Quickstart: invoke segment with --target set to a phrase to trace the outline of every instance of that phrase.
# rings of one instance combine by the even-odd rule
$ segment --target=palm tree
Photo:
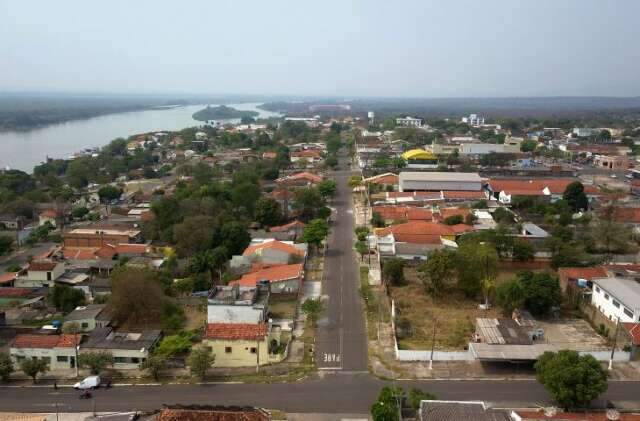
[[[209,249],[193,256],[191,260],[191,269],[194,271],[199,273],[209,271],[211,278],[212,284],[214,284],[215,274],[217,270],[220,281],[222,277],[221,270],[227,260],[227,252],[226,247],[220,246],[213,249]]]
[[[495,289],[496,285],[496,282],[494,278],[488,277],[490,278],[484,278],[481,282],[481,286],[484,298],[485,303],[484,301],[485,308],[489,308],[489,297],[494,294],[493,293]]]

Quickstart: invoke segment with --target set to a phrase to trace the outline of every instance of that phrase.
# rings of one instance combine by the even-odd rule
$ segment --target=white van
[[[82,390],[95,389],[99,387],[101,382],[101,380],[99,376],[90,376],[79,382],[75,384],[74,385],[74,389],[78,390]]]

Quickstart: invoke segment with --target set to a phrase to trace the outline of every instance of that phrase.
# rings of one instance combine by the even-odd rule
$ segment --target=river
[[[16,131],[0,132],[0,168],[10,167],[32,173],[33,167],[49,158],[66,158],[86,148],[103,146],[115,138],[122,137],[126,138],[134,134],[154,131],[175,130],[202,125],[202,123],[193,119],[192,114],[207,105],[191,105],[185,106],[110,114],[83,120],[76,120],[26,131]],[[240,104],[225,104],[239,110],[251,110],[259,112],[261,117],[279,116],[279,114],[256,108],[261,103],[242,103]],[[239,120],[226,120],[234,123]]]

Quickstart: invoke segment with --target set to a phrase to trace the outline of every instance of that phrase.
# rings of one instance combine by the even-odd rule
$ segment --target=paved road
[[[339,373],[326,375],[324,379],[309,380],[300,383],[256,384],[173,385],[155,386],[115,387],[109,390],[96,390],[92,400],[79,400],[77,392],[69,388],[55,390],[51,387],[29,388],[0,388],[0,411],[17,411],[40,412],[51,411],[57,402],[60,412],[87,412],[93,410],[94,400],[96,411],[150,410],[159,408],[164,404],[251,405],[299,413],[368,413],[370,406],[385,383],[366,374]],[[522,407],[548,403],[547,395],[541,386],[534,381],[425,381],[421,382],[397,382],[406,389],[416,386],[436,394],[440,399],[455,400],[484,400],[498,406]],[[596,404],[603,405],[607,399],[616,402],[639,400],[640,395],[640,383],[615,382],[609,385],[609,390]]]
[[[339,157],[339,169],[331,174],[337,183],[337,192],[332,205],[336,209],[337,213],[328,242],[328,248],[325,260],[322,293],[326,298],[325,313],[318,324],[315,353],[317,366],[321,369],[355,371],[367,371],[367,347],[364,318],[359,289],[359,276],[353,249],[354,228],[351,192],[348,186],[349,171],[349,161],[345,154]]]
[[[13,265],[21,265],[25,264],[28,260],[28,256],[36,256],[42,254],[46,252],[52,247],[56,245],[56,243],[50,242],[46,242],[44,243],[40,243],[30,248],[26,247],[23,248],[9,256],[4,256],[0,261],[0,274],[5,272],[7,268]]]

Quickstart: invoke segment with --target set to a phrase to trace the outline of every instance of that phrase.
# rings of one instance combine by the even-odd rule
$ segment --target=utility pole
[[[618,317],[617,319],[616,326],[611,353],[609,362],[608,367],[608,371],[612,370],[613,366],[613,361],[615,350],[617,344],[617,340],[620,322],[620,318]]]
[[[260,338],[258,335],[256,338],[256,373],[259,373],[259,354],[260,350],[259,348],[260,342]]]
[[[436,334],[436,330],[437,318],[436,319],[435,314],[434,312],[433,324],[433,328],[432,341],[430,355],[429,366],[429,370],[433,370],[433,359],[435,343]]]

